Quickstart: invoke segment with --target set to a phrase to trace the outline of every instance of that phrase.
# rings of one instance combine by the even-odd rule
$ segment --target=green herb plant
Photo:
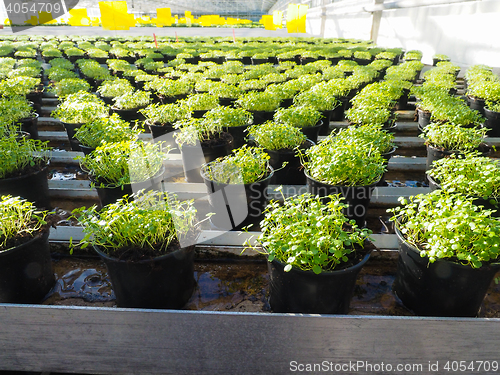
[[[269,203],[264,212],[265,216],[260,224],[262,232],[256,240],[261,244],[263,253],[267,255],[270,262],[275,259],[285,264],[284,272],[294,269],[306,271],[312,271],[316,274],[335,270],[339,265],[348,261],[357,251],[361,250],[372,232],[368,229],[361,229],[349,222],[342,212],[346,205],[341,202],[342,198],[337,195],[330,195],[327,204],[319,197],[306,194],[286,198],[282,204],[278,201],[274,200]]]
[[[270,121],[268,121],[261,125],[255,125],[248,128],[248,132],[259,146],[265,149],[274,151],[281,150],[291,150],[301,145],[306,141],[306,137],[300,130],[300,129],[291,125],[281,123],[277,123]]]

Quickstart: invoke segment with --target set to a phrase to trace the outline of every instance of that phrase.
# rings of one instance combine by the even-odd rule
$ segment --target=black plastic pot
[[[331,113],[330,117],[330,121],[340,121],[344,120],[344,112],[343,105],[341,104],[335,108]]]
[[[500,137],[500,112],[496,112],[492,111],[486,107],[484,107],[484,116],[486,119],[483,125],[486,128],[490,129],[487,134],[490,137]]]
[[[217,229],[222,230],[238,230],[250,224],[256,224],[261,221],[263,212],[268,202],[267,189],[274,172],[271,166],[267,178],[250,184],[239,185],[220,183],[209,179],[205,174],[202,166],[201,171],[201,176],[209,194],[208,198],[211,212],[215,214],[210,217],[211,224]]]
[[[431,116],[431,112],[422,110],[423,109],[417,108],[418,121],[419,129],[423,129],[424,128],[428,125],[430,124],[431,120],[430,121]]]
[[[49,233],[49,229],[46,232],[40,233],[27,242],[19,246],[0,252],[0,303],[21,303],[25,304],[40,303],[55,284],[55,278],[52,268],[50,251],[48,239]]]
[[[311,271],[303,271],[292,268],[289,272],[284,272],[284,264],[275,259],[267,264],[270,277],[270,296],[269,301],[272,311],[278,313],[332,314],[347,314],[358,274],[370,256],[369,252],[360,263],[345,269],[317,274]]]
[[[384,165],[387,167],[389,163],[389,161],[395,152],[397,148],[398,147],[394,147],[389,151],[381,154],[384,160]],[[385,179],[385,176],[387,172],[386,171],[380,180],[377,184],[377,186],[387,186],[387,183]]]
[[[43,84],[41,88],[41,89],[37,91],[32,92],[26,95],[26,99],[29,101],[33,102],[33,107],[40,116],[41,112],[42,100],[43,93],[42,88],[43,90]]]
[[[128,184],[118,187],[99,187],[100,183],[93,175],[89,174],[89,179],[96,184],[96,188],[101,206],[102,207],[115,202],[127,195],[129,196],[134,193],[142,189],[146,191],[154,190],[155,191],[162,191],[162,185],[163,175],[165,171],[163,166],[162,169],[154,176],[150,179],[140,183]]]
[[[50,209],[51,205],[48,184],[48,168],[45,167],[37,171],[29,174],[16,177],[0,179],[0,195],[5,195],[9,194],[15,196],[19,196],[31,202],[33,202],[38,209]]]
[[[172,124],[164,124],[152,123],[148,120],[146,120],[145,123],[149,129],[153,138],[156,139],[162,137],[161,141],[165,142],[165,146],[170,146],[171,148],[170,153],[174,153],[179,154],[180,152],[176,143],[173,137],[166,137],[166,135],[175,131],[175,129]]]
[[[233,149],[236,149],[242,146],[247,143],[245,139],[247,135],[246,130],[247,129],[249,125],[241,125],[243,126],[239,126],[225,127],[225,131],[226,131],[232,135],[233,139]]]
[[[372,184],[367,186],[339,186],[327,184],[316,180],[310,176],[306,170],[304,170],[306,178],[308,192],[313,195],[317,195],[321,197],[325,197],[332,194],[340,194],[344,199],[343,203],[347,204],[349,206],[343,210],[344,215],[350,220],[355,220],[358,227],[363,227],[365,224],[365,219],[370,200],[374,189],[377,186],[378,182]]]
[[[270,157],[269,163],[274,170],[274,174],[269,184],[276,185],[303,185],[306,183],[306,179],[301,162],[296,150],[271,150],[265,149],[265,151]],[[315,143],[310,140],[306,140],[300,148],[303,150],[307,149],[313,146]],[[281,166],[286,162],[288,164],[284,167]]]
[[[84,144],[81,144],[79,145],[81,150],[84,155],[89,155],[93,150],[94,152],[95,148],[83,145]]]
[[[252,113],[253,117],[253,124],[255,125],[259,125],[265,123],[266,121],[273,120],[275,111],[248,111]]]
[[[298,127],[301,131],[306,137],[308,139],[315,143],[317,143],[319,134],[323,126],[323,122],[321,119],[315,126],[303,127]]]
[[[32,139],[39,139],[38,129],[37,126],[39,115],[38,113],[35,113],[33,117],[25,118],[22,119],[17,122],[21,127],[21,130],[30,134]]]
[[[476,316],[489,286],[496,273],[500,268],[500,263],[491,264],[476,269],[450,261],[440,259],[430,264],[427,257],[420,257],[420,252],[406,241],[400,231],[396,228],[399,244],[399,257],[393,290],[407,308],[414,311],[416,315],[433,316],[466,317],[472,317]]]
[[[408,102],[410,91],[410,90],[405,88],[404,90],[403,88],[403,93],[398,100],[398,101],[396,104],[396,109],[399,110],[404,110],[408,108]]]
[[[237,99],[233,98],[219,98],[219,104],[223,106],[232,107],[234,107],[234,104]]]
[[[70,145],[72,151],[80,151],[80,144],[79,142],[74,136],[76,132],[83,124],[84,123],[78,123],[74,124],[70,123],[66,123],[61,121],[67,133],[68,138]]]
[[[194,278],[194,246],[190,246],[159,257],[148,260],[136,261],[126,261],[111,257],[96,247],[94,248],[106,265],[117,300],[117,306],[122,307],[176,309],[182,308],[189,300],[197,284]]]
[[[319,131],[319,135],[326,136],[330,134],[330,123],[332,115],[334,111],[335,110],[330,110],[326,111],[321,111],[321,112],[323,116],[322,121],[322,125]]]
[[[433,162],[442,158],[447,157],[452,154],[463,155],[463,151],[452,150],[454,151],[445,150],[436,148],[430,145],[427,145],[427,157],[426,166],[428,171],[430,169]],[[473,150],[479,152],[483,156],[488,156],[491,152],[492,148],[485,144],[481,144],[477,150]]]
[[[250,60],[252,65],[257,65],[264,64],[269,62],[269,58],[263,58],[259,59],[251,57]]]
[[[113,106],[112,108],[111,106],[111,111],[118,114],[124,121],[131,122],[139,120],[144,120],[144,115],[138,110],[145,108],[145,107],[136,108],[130,109],[119,109]]]
[[[484,115],[484,111],[485,101],[484,99],[474,98],[476,97],[467,96],[467,100],[468,104],[471,109],[476,110],[482,115]]]
[[[232,135],[228,134],[227,142],[218,144],[218,145],[211,147],[204,147],[199,143],[195,146],[185,144],[180,147],[182,161],[185,177],[187,182],[196,182],[201,183],[203,180],[200,174],[200,169],[202,165],[210,162],[219,157],[229,155],[233,147]]]

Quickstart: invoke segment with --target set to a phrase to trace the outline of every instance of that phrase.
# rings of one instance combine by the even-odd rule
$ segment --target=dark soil
[[[232,143],[233,139],[231,135],[227,132],[220,132],[222,133],[211,134],[209,138],[207,139],[203,139],[201,142],[201,147],[204,148],[210,148],[226,144],[228,144]]]

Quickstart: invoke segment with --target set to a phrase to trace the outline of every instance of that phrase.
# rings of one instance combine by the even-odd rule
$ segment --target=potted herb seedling
[[[196,285],[194,277],[194,246],[189,238],[195,234],[196,220],[196,211],[192,201],[181,202],[173,195],[151,191],[146,193],[140,192],[129,197],[125,197],[99,210],[96,206],[74,210],[73,213],[82,226],[85,236],[79,244],[83,247],[92,246],[97,253],[106,264],[119,307],[178,309],[183,307],[192,295]]]
[[[486,101],[484,111],[484,115],[485,119],[484,126],[485,128],[489,129],[488,134],[491,137],[500,137],[500,101],[497,102],[493,101]],[[500,100],[500,96],[498,99]]]
[[[53,84],[51,90],[58,98],[62,99],[70,94],[74,94],[80,91],[90,91],[90,86],[87,81],[79,78],[65,78]]]
[[[193,90],[193,85],[191,82],[178,80],[155,78],[155,79],[145,84],[144,88],[151,91],[155,93],[158,98],[160,99],[163,104],[172,103],[176,102],[177,100],[186,98]]]
[[[450,61],[450,59],[447,55],[441,54],[436,54],[432,56],[433,62],[433,66],[437,66],[437,63],[443,61]]]
[[[342,194],[348,206],[344,213],[350,220],[354,220],[359,227],[363,226],[369,203],[374,189],[386,170],[385,161],[378,150],[367,144],[360,144],[359,140],[346,137],[330,136],[317,145],[310,148],[304,153],[303,161],[307,182],[308,191],[315,195],[326,196],[332,194]]]
[[[345,115],[351,125],[378,125],[387,130],[394,130],[395,125],[396,114],[387,108],[383,108],[368,104],[364,105],[352,107],[345,112]]]
[[[305,177],[298,153],[299,148],[303,151],[315,144],[310,140],[301,132],[299,128],[286,124],[269,121],[263,124],[250,127],[247,131],[253,140],[258,146],[263,148],[270,157],[269,163],[274,170],[274,174],[271,180],[270,184],[297,185],[302,185],[306,183]]]
[[[224,126],[220,123],[210,121],[205,118],[192,118],[176,122],[174,125],[177,130],[173,135],[178,146],[181,152],[184,173],[187,182],[203,182],[200,173],[200,167],[204,164],[212,161],[219,157],[226,156],[232,149],[233,140],[232,135],[224,131]]]
[[[153,138],[157,138],[174,131],[174,122],[181,121],[191,117],[191,111],[187,106],[175,103],[165,104],[154,103],[139,111],[146,117],[145,124],[150,128]],[[174,144],[170,145],[174,148]]]
[[[77,157],[83,170],[88,172],[92,188],[96,188],[102,207],[124,196],[143,189],[161,191],[161,183],[164,171],[163,162],[167,157],[168,147],[164,153],[161,149],[161,143],[151,143],[133,140],[126,140],[121,142],[105,143],[99,146],[88,155]]]
[[[323,117],[323,125],[320,130],[319,135],[328,135],[330,132],[330,121],[340,121],[343,117],[343,110],[340,101],[328,90],[324,90],[317,88],[319,89],[311,89],[300,93],[295,96],[293,100],[296,106],[309,106],[318,111],[320,111]]]
[[[60,120],[65,127],[71,147],[72,151],[81,151],[78,142],[74,139],[74,135],[77,128],[84,124],[99,118],[106,117],[109,115],[109,109],[103,102],[94,95],[87,92],[81,91],[75,94],[71,94],[66,97],[63,102],[59,104],[56,110],[52,112],[51,116]]]
[[[245,131],[249,125],[251,125],[253,121],[253,117],[251,113],[241,108],[221,107],[217,107],[205,113],[203,117],[212,122],[222,126],[224,130],[231,134],[233,138],[233,148],[240,148],[245,142]]]
[[[252,113],[254,120],[254,124],[260,124],[268,120],[273,119],[274,111],[278,109],[280,104],[280,99],[272,94],[267,92],[250,92],[241,96],[235,103],[235,105],[244,109]]]
[[[233,151],[233,154],[217,159],[202,166],[201,173],[209,194],[210,211],[214,214],[210,218],[212,225],[219,229],[228,230],[239,229],[260,221],[262,213],[267,203],[267,196],[266,192],[274,170],[268,165],[269,156],[261,148],[244,146]]]
[[[140,110],[146,108],[150,104],[151,100],[151,93],[146,91],[129,91],[119,96],[114,98],[114,105],[110,108],[113,112],[118,114],[125,120],[131,122],[135,120],[140,120],[144,119]]]
[[[192,94],[178,104],[185,106],[190,109],[193,117],[198,118],[202,117],[206,112],[219,106],[219,99],[215,96],[208,93],[201,94]]]
[[[448,156],[453,153],[457,153],[461,154],[473,151],[479,151],[484,154],[488,154],[490,150],[484,143],[484,139],[487,129],[483,128],[466,128],[450,123],[432,123],[425,127],[423,133],[418,136],[424,138],[427,148],[427,171],[431,168],[433,162],[444,157]]]
[[[122,95],[127,92],[134,91],[134,87],[131,84],[127,79],[117,79],[113,80],[108,80],[98,87],[97,92],[102,100],[109,105],[113,105],[113,99]]]
[[[50,150],[46,142],[41,141],[24,137],[19,138],[15,132],[8,132],[0,138],[0,149],[2,153],[2,162],[0,165],[0,195],[8,194],[16,196],[20,196],[32,202],[38,207],[48,209],[51,207],[48,187],[48,166],[50,158]]]
[[[0,303],[16,303],[27,304],[40,303],[55,284],[55,278],[52,268],[48,237],[50,228],[48,222],[46,211],[39,211],[32,202],[17,196],[5,195],[1,194],[0,201]]]
[[[12,123],[20,125],[20,130],[29,133],[33,139],[38,139],[38,130],[37,125],[39,116],[28,101],[22,97],[8,97],[6,98],[0,99],[0,117],[3,119],[2,122],[7,123]]]
[[[130,128],[129,123],[123,120],[116,114],[112,114],[110,117],[100,118],[82,125],[77,130],[75,134],[75,139],[79,141],[81,150],[84,154],[88,154],[98,147],[105,143],[110,143],[130,140],[131,141],[138,139],[140,132],[139,130]]]
[[[216,85],[212,86],[209,91],[210,94],[219,97],[219,104],[225,106],[233,106],[234,102],[244,93],[237,85],[227,84],[223,82],[220,82]]]
[[[479,206],[483,206],[491,209],[498,210],[500,198],[500,167],[497,161],[487,157],[481,156],[476,153],[467,153],[463,155],[452,154],[447,158],[440,159],[435,161],[432,168],[426,172],[430,187],[432,191],[440,188],[451,193],[457,193],[475,198],[474,203]],[[494,217],[500,214],[495,212]]]
[[[360,229],[346,218],[342,212],[345,207],[340,196],[332,194],[325,203],[320,197],[306,194],[285,198],[283,204],[278,201],[271,201],[265,211],[265,216],[260,225],[262,232],[256,241],[261,244],[263,253],[267,256],[270,281],[270,295],[269,302],[273,312],[292,313],[336,314],[347,314],[359,271],[369,259],[371,249],[368,239],[371,231],[367,229]]]
[[[274,117],[275,122],[283,123],[289,125],[297,127],[303,132],[306,137],[315,143],[317,142],[319,131],[323,124],[321,120],[322,116],[321,112],[320,112],[310,105],[305,105],[303,106],[294,106],[287,108],[280,108],[275,112]]]
[[[489,286],[500,266],[497,260],[500,253],[498,238],[500,234],[500,222],[492,215],[492,210],[482,209],[474,204],[474,198],[441,190],[437,190],[429,194],[400,199],[402,206],[389,210],[394,213],[394,219],[399,242],[399,258],[394,290],[405,306],[412,310],[418,315],[441,316],[476,316]]]

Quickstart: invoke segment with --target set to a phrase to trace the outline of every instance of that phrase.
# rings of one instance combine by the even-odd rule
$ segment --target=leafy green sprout
[[[218,106],[205,113],[203,116],[207,121],[211,122],[223,127],[233,127],[249,125],[253,122],[253,116],[250,112],[245,110],[246,109],[238,108],[224,107]]]
[[[123,109],[128,110],[138,108],[145,108],[151,101],[151,93],[147,91],[141,91],[130,91],[126,92],[119,96],[114,98],[114,108],[119,109]]]
[[[90,91],[90,86],[87,81],[79,78],[64,78],[54,84],[51,91],[60,98],[63,98],[68,95],[76,93],[80,91]]]
[[[339,195],[331,195],[327,204],[319,197],[306,194],[285,198],[283,204],[274,200],[269,203],[264,212],[265,216],[260,224],[262,232],[256,241],[262,245],[262,252],[267,255],[270,262],[275,259],[285,264],[285,272],[295,269],[306,271],[312,271],[316,274],[335,270],[336,267],[349,260],[349,257],[355,254],[357,250],[363,248],[365,242],[372,233],[369,229],[361,229],[347,219],[341,211],[346,207]]]
[[[170,147],[162,147],[162,142],[154,143],[138,141],[130,141],[125,141],[110,143],[105,143],[98,147],[89,154],[84,156],[77,156],[75,159],[79,161],[82,169],[88,171],[95,181],[92,182],[92,187],[107,188],[123,187],[123,185],[143,182],[150,179],[159,173],[163,165],[163,161],[167,159]]]
[[[57,109],[52,112],[51,116],[58,119],[63,122],[75,124],[82,123],[86,123],[98,118],[108,117],[109,113],[108,107],[104,105],[104,103],[93,94],[84,91],[80,91],[76,93],[66,96],[63,102],[58,105]]]
[[[277,110],[280,104],[281,99],[268,92],[249,92],[239,97],[236,101],[236,105],[249,111],[260,111],[271,112]]]
[[[47,224],[45,220],[47,213],[46,211],[38,211],[33,203],[19,197],[8,195],[3,195],[0,199],[0,252],[7,250],[9,240],[18,236],[23,236],[27,235],[32,236],[40,231]]]
[[[187,106],[176,103],[164,104],[154,103],[139,111],[146,117],[146,119],[155,124],[173,124],[178,121],[189,119],[191,116],[191,110]]]
[[[131,129],[129,123],[123,120],[116,113],[108,117],[100,118],[85,124],[78,128],[75,134],[75,138],[83,145],[92,148],[96,148],[105,143],[119,142],[129,140],[137,140],[141,131],[135,128]]]
[[[233,154],[218,159],[202,166],[202,172],[209,180],[227,184],[249,184],[264,179],[269,173],[269,156],[262,148],[254,147],[250,147],[244,145],[240,148],[233,150]]]
[[[114,80],[110,80],[106,81],[98,87],[97,91],[102,97],[111,98],[115,98],[122,95],[124,94],[122,93],[134,91],[133,87],[127,79],[116,79]]]
[[[386,169],[384,160],[380,153],[374,146],[366,147],[361,147],[358,140],[346,137],[338,137],[330,136],[318,144],[310,148],[305,151],[305,157],[300,151],[302,162],[308,174],[313,178],[323,183],[332,185],[351,186],[369,186],[380,180]]]
[[[373,147],[382,154],[391,151],[395,146],[393,134],[383,130],[381,126],[377,124],[372,125],[350,126],[339,131],[335,136],[338,139],[355,140],[353,141],[359,142],[360,147],[365,144],[369,147]]]
[[[47,141],[43,142],[38,140],[24,138],[18,139],[16,133],[12,133],[3,136],[0,140],[0,148],[2,151],[2,162],[0,165],[0,178],[7,178],[15,176],[20,172],[24,171],[30,168],[37,168],[41,169],[47,165],[50,159],[50,149]]]
[[[433,163],[433,168],[425,172],[439,183],[442,189],[451,193],[455,193],[487,199],[500,200],[500,166],[497,161],[490,158],[481,156],[476,153],[468,153],[462,156],[451,153],[450,157],[437,160]]]
[[[174,194],[151,191],[147,192],[141,191],[129,197],[126,196],[114,203],[107,205],[100,210],[95,206],[75,209],[72,213],[83,227],[84,237],[79,244],[83,248],[90,245],[97,246],[106,253],[112,255],[116,250],[128,248],[137,248],[154,252],[158,257],[169,252],[169,247],[178,242],[180,238],[187,236],[196,226],[196,209],[192,201],[180,201]]]
[[[303,144],[306,140],[306,136],[301,132],[299,128],[290,125],[268,121],[261,125],[255,125],[248,128],[249,135],[253,137],[257,144],[264,149],[276,151],[277,150],[291,150]]]
[[[404,238],[419,251],[421,257],[425,257],[432,263],[439,259],[447,259],[479,269],[485,263],[496,260],[500,254],[500,244],[498,240],[500,233],[500,220],[491,216],[493,211],[485,209],[474,204],[474,197],[469,197],[441,190],[436,190],[429,194],[422,194],[405,198],[400,198],[401,206],[387,210],[395,215],[390,219],[395,221],[397,227],[401,232]]]
[[[477,150],[484,141],[485,135],[488,129],[484,128],[466,128],[450,123],[431,123],[423,129],[423,133],[418,136],[424,138],[427,144],[435,148],[451,151],[457,151],[468,152]]]
[[[223,134],[224,126],[218,123],[209,121],[205,118],[190,118],[178,121],[173,126],[180,131],[174,133],[174,138],[181,149],[183,145],[195,145],[199,142],[202,142],[219,137],[222,132]]]
[[[313,107],[309,105],[305,105],[301,106],[294,106],[287,108],[281,108],[276,111],[274,115],[274,121],[298,127],[312,127],[317,125],[320,120],[323,116],[320,112]]]

